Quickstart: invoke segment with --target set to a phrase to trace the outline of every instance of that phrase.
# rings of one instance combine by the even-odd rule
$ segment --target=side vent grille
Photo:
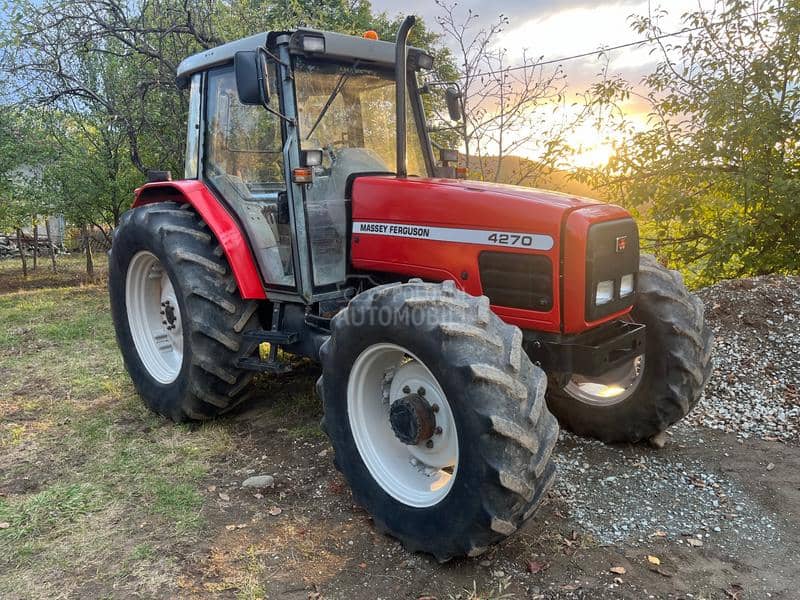
[[[552,264],[548,256],[498,252],[482,252],[479,256],[480,275],[483,292],[493,305],[545,312],[553,307],[553,281]]]

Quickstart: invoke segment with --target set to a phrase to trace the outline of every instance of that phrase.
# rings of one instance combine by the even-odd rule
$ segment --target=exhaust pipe
[[[407,177],[407,170],[406,149],[407,144],[406,135],[406,124],[407,72],[407,39],[410,31],[416,21],[416,16],[410,15],[405,18],[398,31],[396,38],[395,66],[396,90],[396,156],[397,160],[396,175],[399,179]]]

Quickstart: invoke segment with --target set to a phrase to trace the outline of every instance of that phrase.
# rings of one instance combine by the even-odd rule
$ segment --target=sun
[[[573,154],[568,159],[569,167],[576,169],[581,168],[597,168],[606,165],[616,152],[615,144],[620,141],[620,136],[612,130],[605,130],[589,124],[585,124],[576,128],[567,135],[566,140],[573,150]]]

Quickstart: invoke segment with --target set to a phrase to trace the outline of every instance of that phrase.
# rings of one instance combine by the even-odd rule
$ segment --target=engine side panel
[[[525,329],[552,332],[583,330],[618,317],[628,310],[589,323],[584,320],[585,292],[585,235],[591,223],[628,217],[628,213],[621,208],[584,199],[524,188],[449,180],[365,176],[354,180],[352,190],[352,216],[351,259],[353,267],[369,271],[379,271],[439,281],[452,278],[462,290],[472,295],[485,294],[480,272],[481,252],[545,256],[551,263],[552,303],[541,302],[542,310],[535,310],[492,304],[492,310],[505,321]],[[564,257],[565,281],[571,281],[561,292],[562,231],[568,231],[569,245],[575,244]],[[582,215],[573,222],[570,215]]]
[[[232,271],[242,298],[262,300],[266,298],[264,286],[249,246],[239,226],[229,212],[203,183],[197,180],[178,180],[164,182],[148,183],[135,190],[134,208],[148,203],[171,201],[191,204],[207,224],[222,247]]]

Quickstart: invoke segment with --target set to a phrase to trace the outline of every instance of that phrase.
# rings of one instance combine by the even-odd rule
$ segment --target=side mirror
[[[455,149],[450,149],[442,148],[440,151],[440,160],[443,166],[448,166],[449,163],[458,163],[458,153]]]
[[[461,102],[461,93],[455,86],[448,86],[445,91],[445,99],[451,121],[459,121],[462,119]]]
[[[247,105],[259,105],[268,106],[271,97],[269,80],[267,56],[264,51],[240,51],[234,54],[234,67],[237,92],[240,103]]]

